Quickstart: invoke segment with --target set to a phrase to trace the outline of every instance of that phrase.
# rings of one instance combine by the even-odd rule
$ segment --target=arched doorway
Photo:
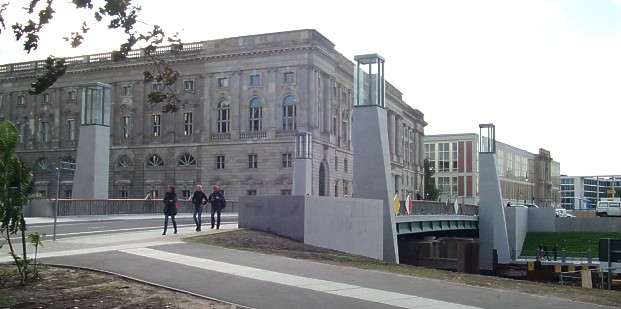
[[[328,192],[327,167],[324,161],[320,164],[319,173],[319,196],[327,196],[328,193],[327,190]]]

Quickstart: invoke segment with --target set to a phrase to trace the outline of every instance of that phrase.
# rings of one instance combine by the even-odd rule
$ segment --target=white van
[[[600,201],[597,203],[596,210],[596,215],[599,216],[621,216],[621,201],[619,200],[606,200],[604,201]]]

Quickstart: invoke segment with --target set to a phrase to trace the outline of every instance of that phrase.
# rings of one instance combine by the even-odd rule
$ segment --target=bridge
[[[470,230],[474,231],[478,230],[478,224],[479,220],[478,213],[478,206],[472,205],[460,205],[457,214],[455,213],[454,206],[439,202],[421,201],[413,201],[413,205],[411,214],[406,214],[405,209],[405,203],[402,204],[399,214],[395,218],[396,231],[398,236],[405,235],[426,233],[431,235],[435,232],[458,231]]]

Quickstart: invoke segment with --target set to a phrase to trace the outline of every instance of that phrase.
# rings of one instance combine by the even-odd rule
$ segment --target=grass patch
[[[15,305],[15,301],[10,297],[4,293],[5,292],[0,291],[0,308],[10,308],[10,307]]]
[[[229,248],[234,249],[315,261],[328,264],[352,267],[418,277],[435,279],[474,286],[502,289],[536,295],[553,296],[582,302],[621,307],[621,292],[615,291],[584,289],[549,283],[541,283],[474,274],[467,274],[402,264],[390,264],[364,257],[316,247],[271,234],[252,230],[237,230],[221,233],[198,236],[184,239],[185,241]]]
[[[598,257],[599,238],[606,238],[621,239],[621,233],[608,233],[586,232],[568,232],[564,233],[542,232],[528,232],[522,250],[522,255],[533,255],[540,244],[547,248],[549,254],[551,255],[554,247],[556,245],[558,252],[558,256],[561,256],[561,250],[565,249],[567,253],[567,256],[583,256],[590,248],[593,258]]]

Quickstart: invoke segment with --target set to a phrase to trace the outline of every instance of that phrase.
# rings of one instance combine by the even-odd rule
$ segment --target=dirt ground
[[[284,256],[299,259],[306,259],[330,264],[397,273],[405,275],[443,280],[456,283],[491,288],[504,289],[531,294],[546,296],[553,296],[588,303],[621,307],[621,292],[602,290],[578,288],[549,283],[543,283],[472,274],[466,274],[415,266],[390,264],[368,258],[315,247],[268,233],[249,230],[238,230],[227,232],[195,237],[185,239],[186,241],[206,244],[241,250]]]
[[[74,309],[87,308],[199,308],[217,309],[232,308],[230,305],[147,285],[115,276],[101,273],[69,268],[45,267],[41,268],[41,279],[22,287],[16,278],[13,265],[0,265],[0,308],[22,309],[41,308],[51,309],[70,308]]]

